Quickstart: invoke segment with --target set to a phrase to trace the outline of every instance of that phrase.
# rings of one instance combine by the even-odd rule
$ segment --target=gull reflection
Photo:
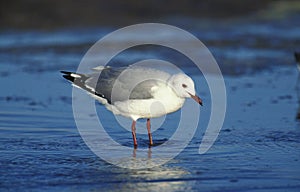
[[[149,147],[148,150],[147,154],[148,160],[151,159],[152,155],[151,147]],[[136,158],[137,157],[136,153],[137,155],[137,150],[136,146],[133,150],[133,157]]]
[[[114,158],[111,162],[116,165],[123,168],[134,169],[144,169],[156,167],[163,164],[167,162],[171,159],[169,154],[162,155],[158,154],[158,150],[151,147],[148,148],[133,148],[132,150],[132,154],[128,153],[127,154],[121,151],[120,152],[120,157],[116,157],[116,155]],[[154,154],[152,150],[156,151]]]

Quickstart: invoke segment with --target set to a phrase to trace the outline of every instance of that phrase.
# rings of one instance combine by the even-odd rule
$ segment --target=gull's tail
[[[61,73],[65,74],[62,76],[73,84],[71,85],[73,85],[84,90],[89,92],[93,94],[95,94],[94,90],[92,90],[88,87],[87,87],[85,83],[86,81],[89,77],[87,75],[76,73],[65,71],[61,71]]]
[[[75,85],[80,86],[78,87],[83,88],[86,86],[84,85],[85,81],[89,78],[85,75],[71,72],[64,71],[62,71],[60,72],[64,74],[63,77],[71,82]]]
[[[63,77],[72,83],[73,86],[77,87],[86,91],[92,95],[97,96],[103,98],[105,98],[104,95],[97,93],[94,88],[90,87],[87,84],[86,86],[86,82],[90,77],[90,76],[82,74],[76,73],[66,71],[62,71],[60,72],[64,74]]]

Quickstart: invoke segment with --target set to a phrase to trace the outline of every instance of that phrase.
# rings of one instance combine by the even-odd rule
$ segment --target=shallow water
[[[142,170],[123,169],[105,162],[95,155],[85,144],[76,127],[72,111],[72,88],[60,75],[59,70],[68,70],[75,71],[82,57],[91,45],[112,30],[109,29],[70,29],[50,33],[44,32],[4,32],[0,34],[0,134],[0,187],[1,191],[33,191],[37,190],[92,191],[219,191],[298,191],[300,187],[300,125],[295,119],[298,107],[298,97],[295,89],[299,72],[293,57],[293,51],[300,42],[300,27],[287,28],[287,23],[278,21],[266,23],[245,23],[241,25],[215,26],[209,28],[195,28],[191,32],[204,42],[214,55],[225,77],[228,105],[225,121],[217,141],[207,153],[199,155],[198,150],[210,113],[210,94],[204,79],[199,73],[195,71],[195,66],[183,57],[168,49],[151,46],[133,49],[118,55],[110,65],[126,65],[141,59],[154,58],[163,59],[167,58],[170,62],[176,62],[181,69],[192,76],[196,83],[196,88],[206,104],[201,109],[200,121],[196,134],[185,150],[174,159],[161,166]],[[131,133],[121,128],[112,114],[100,105],[96,105],[99,118],[103,119],[106,128],[113,138],[126,147],[132,145]],[[164,143],[174,131],[168,127],[177,127],[179,112],[166,116],[166,122],[153,133],[154,143]],[[150,156],[139,158],[139,150],[147,148],[147,136],[140,134],[138,138],[140,149],[128,151],[128,157],[141,161],[148,161],[155,158]]]

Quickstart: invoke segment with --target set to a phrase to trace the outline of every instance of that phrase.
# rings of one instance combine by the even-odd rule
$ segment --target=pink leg
[[[135,149],[137,147],[136,132],[136,121],[133,121],[132,123],[131,130],[132,128],[132,133],[134,145]]]
[[[153,144],[152,138],[151,129],[150,119],[147,119],[147,127],[149,139],[149,145],[152,146]]]

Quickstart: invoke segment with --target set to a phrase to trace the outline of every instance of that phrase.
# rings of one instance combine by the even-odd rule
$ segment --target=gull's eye
[[[186,84],[182,84],[182,86],[183,88],[187,88],[187,85]]]

